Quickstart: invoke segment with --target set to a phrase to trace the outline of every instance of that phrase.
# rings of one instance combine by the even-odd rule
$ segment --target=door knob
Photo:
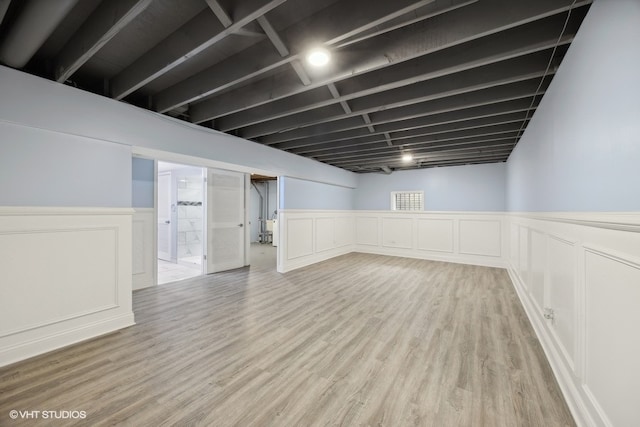
[[[238,224],[238,227],[243,227],[243,224]]]
[[[165,224],[170,224],[170,222],[171,221],[167,220],[163,222],[165,222]]]

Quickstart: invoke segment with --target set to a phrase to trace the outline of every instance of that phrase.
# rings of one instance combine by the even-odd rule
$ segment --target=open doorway
[[[278,223],[277,213],[278,201],[278,192],[277,177],[255,174],[251,174],[250,205],[250,239],[251,243],[250,256],[252,269],[276,269],[277,265]]]
[[[158,232],[157,241],[158,249],[157,253],[158,261],[158,284],[164,284],[199,276],[203,274],[204,245],[205,215],[204,205],[205,197],[205,169],[186,165],[158,161],[157,191],[157,214]]]

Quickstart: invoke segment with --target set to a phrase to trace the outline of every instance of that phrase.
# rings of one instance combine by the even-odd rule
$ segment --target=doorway
[[[251,174],[250,203],[250,237],[251,245],[250,252],[252,269],[268,269],[275,270],[277,266],[278,224],[278,184],[277,177],[257,174]]]
[[[202,275],[205,251],[205,169],[187,165],[158,161],[157,192],[157,227],[158,284],[166,284]]]

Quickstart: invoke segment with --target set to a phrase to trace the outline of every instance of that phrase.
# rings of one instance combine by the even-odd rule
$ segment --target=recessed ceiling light
[[[402,161],[405,162],[409,162],[413,160],[413,156],[412,155],[407,153],[402,155]]]
[[[309,64],[316,67],[320,67],[325,65],[329,62],[330,58],[330,54],[326,49],[322,48],[314,48],[307,53],[306,59]]]

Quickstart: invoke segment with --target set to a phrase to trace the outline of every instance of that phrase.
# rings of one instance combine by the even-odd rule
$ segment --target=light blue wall
[[[361,210],[390,210],[390,195],[392,191],[424,191],[425,203],[425,210],[432,211],[501,211],[505,209],[505,184],[506,168],[504,163],[433,168],[403,171],[396,171],[389,175],[381,174],[359,174],[358,179],[358,186],[355,192],[355,208]]]
[[[130,147],[93,140],[87,138],[19,126],[0,121],[0,206],[58,206],[81,207],[131,207],[131,151]]]
[[[280,177],[280,207],[283,209],[307,209],[330,210],[350,210],[354,208],[354,194],[355,190],[350,188],[297,179],[289,177]]]
[[[351,187],[355,186],[356,177],[354,173],[290,153],[219,132],[140,108],[21,72],[0,65],[0,119],[32,128],[45,129],[136,147],[138,154],[141,150],[166,151],[207,161],[191,163],[245,172],[256,172],[268,175],[281,175]],[[147,154],[153,157],[153,152]]]
[[[135,158],[132,159],[132,206],[135,208],[154,208],[154,161],[149,159]]]
[[[508,160],[507,187],[508,209],[512,211],[640,211],[640,46],[640,0],[610,0],[594,2],[554,79],[520,142]]]

